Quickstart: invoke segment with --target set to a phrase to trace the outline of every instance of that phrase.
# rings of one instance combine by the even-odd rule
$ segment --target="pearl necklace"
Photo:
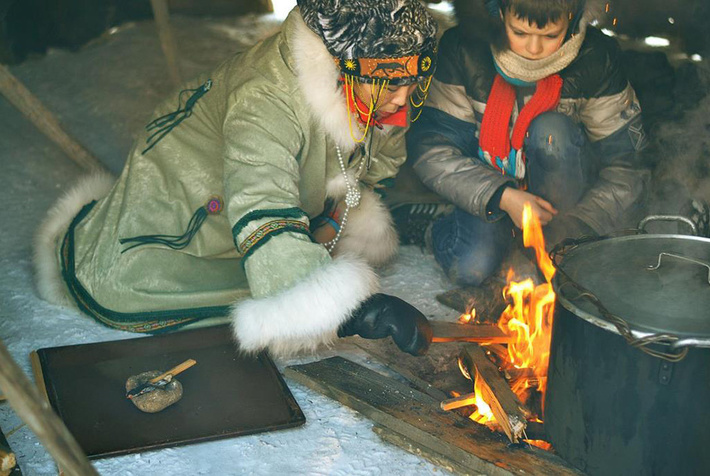
[[[359,206],[361,198],[361,193],[358,185],[358,181],[364,167],[366,161],[363,157],[355,175],[355,184],[351,183],[347,174],[345,164],[340,147],[336,144],[336,150],[341,172],[344,178],[346,187],[345,203],[346,207],[343,213],[340,226],[333,240],[324,244],[328,252],[332,253],[342,234],[346,226],[349,212],[351,208],[355,208]]]

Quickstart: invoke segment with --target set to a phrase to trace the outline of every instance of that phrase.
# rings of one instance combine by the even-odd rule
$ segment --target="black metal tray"
[[[304,424],[305,417],[271,359],[264,353],[250,357],[239,355],[228,326],[219,326],[156,336],[89,344],[39,349],[34,364],[39,366],[49,402],[90,458],[113,456],[166,447],[294,427]],[[149,414],[139,411],[125,396],[125,382],[128,377],[149,370],[166,370],[189,358],[195,359],[198,364],[176,377],[183,383],[184,393],[180,401],[159,413]]]

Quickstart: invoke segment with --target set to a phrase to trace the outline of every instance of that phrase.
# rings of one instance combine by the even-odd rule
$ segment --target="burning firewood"
[[[434,321],[430,321],[432,327],[433,335],[432,342],[436,343],[447,342],[470,342],[498,344],[511,342],[512,338],[506,334],[497,326],[481,324],[463,324],[455,322]]]
[[[496,421],[511,441],[517,444],[522,437],[527,425],[526,417],[523,405],[499,373],[497,368],[486,356],[480,346],[473,344],[462,348],[461,362],[471,376],[475,376],[476,387],[480,389],[482,398],[490,407]]]
[[[445,411],[448,411],[468,406],[475,404],[475,393],[469,393],[454,398],[445,400],[440,403],[440,408]]]

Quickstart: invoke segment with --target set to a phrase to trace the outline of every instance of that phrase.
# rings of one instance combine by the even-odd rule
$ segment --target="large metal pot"
[[[571,242],[553,252],[558,269],[553,283],[557,298],[552,335],[545,413],[545,425],[550,441],[561,456],[582,470],[593,475],[683,475],[710,474],[710,239],[690,236],[637,234],[630,236]]]

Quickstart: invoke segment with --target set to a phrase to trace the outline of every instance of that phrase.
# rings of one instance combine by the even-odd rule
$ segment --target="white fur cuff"
[[[231,311],[233,330],[241,350],[251,353],[267,349],[275,356],[285,356],[304,351],[314,351],[319,345],[331,343],[337,336],[337,330],[364,300],[377,290],[377,278],[370,267],[358,259],[343,255],[315,271],[303,281],[274,296],[238,302]]]

